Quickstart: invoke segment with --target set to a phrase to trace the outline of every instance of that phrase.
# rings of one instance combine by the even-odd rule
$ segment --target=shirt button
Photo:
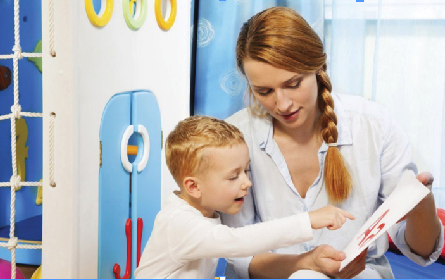
[[[305,252],[309,251],[309,246],[306,244],[304,244],[303,247],[304,251],[307,251]]]

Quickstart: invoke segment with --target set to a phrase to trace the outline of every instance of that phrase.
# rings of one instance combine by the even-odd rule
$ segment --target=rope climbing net
[[[0,242],[0,247],[7,248],[11,251],[11,279],[16,279],[16,249],[42,249],[42,245],[37,245],[19,244],[19,240],[15,235],[15,218],[16,192],[22,187],[31,186],[36,187],[42,187],[42,182],[23,182],[18,174],[17,159],[17,151],[16,147],[17,143],[17,130],[16,121],[22,117],[43,117],[43,113],[29,112],[22,112],[19,102],[19,69],[18,65],[19,60],[25,57],[42,57],[42,53],[28,53],[22,52],[20,42],[20,31],[19,10],[20,12],[19,0],[14,0],[14,45],[12,49],[13,53],[5,55],[0,55],[0,59],[13,59],[13,88],[14,102],[11,108],[11,113],[4,115],[0,115],[0,121],[10,120],[11,124],[11,147],[12,169],[12,175],[9,182],[0,182],[0,187],[9,187],[11,191],[10,216],[10,229],[8,242]],[[49,47],[51,56],[55,57],[54,42],[54,26],[53,13],[54,5],[53,0],[49,0],[49,27],[50,34]],[[53,129],[55,114],[51,114],[50,119],[50,155],[53,148],[52,140],[53,138]],[[54,186],[52,166],[51,159],[50,157],[50,184]]]

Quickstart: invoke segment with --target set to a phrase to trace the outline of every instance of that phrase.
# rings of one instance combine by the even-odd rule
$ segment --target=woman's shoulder
[[[250,137],[251,132],[252,134],[251,128],[254,121],[253,117],[254,118],[248,109],[249,108],[245,108],[235,113],[226,119],[227,122],[237,127],[244,135],[244,137]]]
[[[251,115],[248,110],[247,108],[244,108],[230,116],[226,119],[227,122],[234,125],[238,127],[245,126],[247,126],[250,121]]]
[[[334,109],[336,114],[351,117],[363,117],[372,119],[377,120],[385,121],[389,119],[390,115],[387,109],[382,105],[374,101],[369,100],[364,97],[355,95],[332,93],[334,101]]]
[[[248,108],[244,108],[226,119],[227,122],[235,126],[242,132],[247,143],[250,148],[254,143],[260,143],[266,139],[269,132],[272,126],[272,122],[270,117],[258,117],[252,114]]]

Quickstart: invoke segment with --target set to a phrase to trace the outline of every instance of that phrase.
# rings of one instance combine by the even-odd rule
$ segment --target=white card
[[[353,260],[374,241],[402,218],[420,202],[430,191],[417,180],[414,172],[409,170],[404,172],[399,182],[393,192],[365,223],[359,231],[350,242],[343,251],[345,252],[346,256],[345,260],[342,261],[340,271]]]

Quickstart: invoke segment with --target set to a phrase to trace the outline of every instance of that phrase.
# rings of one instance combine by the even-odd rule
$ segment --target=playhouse
[[[9,0],[0,2],[0,22],[2,26],[0,50],[0,194],[0,258],[16,263],[42,265],[41,278],[130,278],[135,269],[140,253],[150,234],[153,219],[160,207],[162,194],[169,193],[175,185],[163,161],[161,153],[164,138],[179,120],[190,114],[190,59],[191,1],[128,0],[124,1],[103,0],[67,1],[28,1]]]

